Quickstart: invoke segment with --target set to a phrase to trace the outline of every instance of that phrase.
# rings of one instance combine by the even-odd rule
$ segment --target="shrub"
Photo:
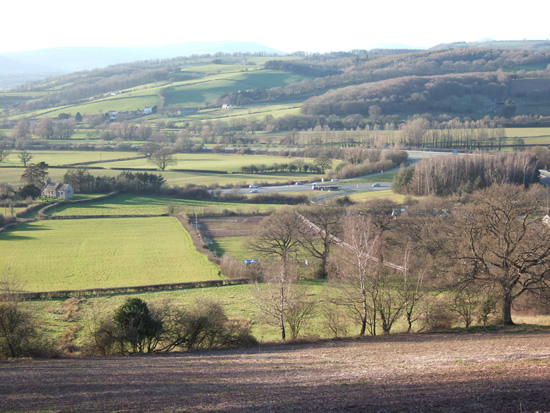
[[[97,327],[93,328],[84,348],[85,353],[91,355],[100,355],[165,352],[177,349],[189,350],[194,349],[206,349],[218,347],[252,345],[258,343],[250,333],[250,323],[228,319],[221,305],[212,301],[199,301],[189,308],[178,306],[171,302],[166,302],[151,306],[151,311],[145,302],[137,298],[130,298],[122,306],[117,309],[114,315],[102,319]]]
[[[32,357],[49,356],[54,354],[53,346],[45,340],[41,332],[37,327],[33,316],[30,312],[23,310],[18,302],[14,301],[5,301],[0,303],[0,358],[4,359],[22,357]]]
[[[427,330],[432,331],[446,330],[451,328],[456,323],[456,315],[451,311],[449,302],[442,298],[433,298],[429,304],[428,302],[428,307],[424,317],[425,317],[424,323]]]
[[[247,265],[241,260],[239,260],[229,254],[224,254],[221,259],[220,266],[223,275],[229,278],[249,278],[255,281],[259,281],[263,278],[260,265],[255,264],[251,264]]]

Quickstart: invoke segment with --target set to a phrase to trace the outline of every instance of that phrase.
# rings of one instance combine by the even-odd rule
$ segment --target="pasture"
[[[141,154],[134,152],[100,151],[72,151],[50,150],[28,150],[32,155],[32,160],[28,163],[35,163],[44,162],[51,166],[60,166],[88,162],[98,162],[142,156]],[[24,166],[18,156],[19,151],[14,151],[2,162],[2,166]],[[0,168],[0,175],[5,171]],[[1,175],[0,176],[0,182],[2,182]]]
[[[281,205],[261,204],[251,204],[217,201],[182,199],[164,196],[121,194],[106,200],[102,200],[94,203],[72,204],[62,204],[49,211],[49,215],[58,215],[62,216],[73,215],[154,215],[163,214],[171,212],[183,212],[189,215],[196,213],[200,215],[216,215],[230,212],[235,214],[252,213],[263,213],[272,212]]]
[[[167,169],[188,169],[214,171],[239,172],[241,167],[253,164],[258,165],[262,164],[266,165],[279,164],[287,164],[297,159],[304,159],[272,155],[250,155],[228,154],[204,153],[179,153],[172,156],[178,162]],[[94,166],[101,167],[110,168],[114,167],[119,168],[155,168],[155,165],[145,158],[138,158],[140,159],[125,160],[101,163],[101,162],[94,163]],[[132,157],[128,154],[126,158]]]
[[[8,269],[22,279],[26,291],[45,291],[71,289],[81,289],[209,280],[218,278],[218,268],[197,252],[188,233],[175,218],[169,217],[154,218],[129,218],[38,221],[21,225],[11,230],[0,233],[0,269]]]
[[[246,66],[222,65],[212,65],[193,68],[194,74],[202,70],[206,70],[206,75],[196,79],[177,82],[165,89],[166,105],[179,104],[189,107],[203,106],[206,103],[211,104],[221,95],[242,90],[270,87],[283,87],[291,83],[303,80],[304,76],[294,74],[286,72],[263,69],[253,70]]]
[[[404,195],[395,193],[391,190],[383,190],[379,191],[375,191],[356,193],[347,195],[351,201],[356,202],[362,202],[374,199],[386,199],[390,200],[399,204],[403,204],[408,197]]]
[[[153,173],[162,175],[169,186],[185,186],[189,184],[195,185],[231,187],[235,185],[243,187],[251,183],[262,185],[266,183],[272,184],[283,183],[298,181],[315,181],[320,179],[319,175],[300,173],[288,173],[284,172],[264,174],[219,174],[204,172],[178,172],[169,170],[164,172],[158,171],[147,171]],[[22,183],[21,178],[25,168],[0,168],[0,184],[6,183],[17,189]],[[66,168],[51,168],[48,170],[51,181],[58,182],[63,181],[63,178],[68,169]],[[105,176],[114,177],[119,175],[123,171],[110,169],[89,170],[93,176]]]

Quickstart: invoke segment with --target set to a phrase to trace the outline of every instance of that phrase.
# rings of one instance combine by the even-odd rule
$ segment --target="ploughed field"
[[[3,411],[237,411],[455,411],[533,412],[550,410],[550,332],[530,332],[520,329],[513,333],[431,334],[404,335],[336,341],[322,343],[267,346],[245,349],[152,356],[13,361],[0,363],[0,391]]]

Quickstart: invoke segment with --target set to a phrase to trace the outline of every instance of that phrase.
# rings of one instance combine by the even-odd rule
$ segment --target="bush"
[[[238,260],[232,256],[228,254],[223,254],[220,264],[221,271],[223,275],[229,278],[249,278],[255,281],[261,281],[262,277],[261,267],[257,264],[245,264],[242,260]]]
[[[0,359],[23,357],[37,357],[54,355],[53,346],[45,340],[41,332],[37,327],[34,318],[30,312],[23,310],[18,302],[14,301],[5,301],[0,303]]]
[[[424,320],[425,328],[429,331],[449,330],[456,322],[456,315],[451,310],[450,302],[442,298],[434,298],[428,305]]]
[[[228,319],[221,305],[211,301],[199,301],[189,308],[180,307],[171,302],[166,302],[151,306],[151,311],[145,302],[137,298],[129,298],[123,305],[116,310],[114,315],[104,318],[92,332],[85,345],[84,352],[90,355],[100,355],[165,352],[177,349],[189,350],[194,349],[206,349],[218,347],[252,345],[258,343],[250,333],[250,323]]]

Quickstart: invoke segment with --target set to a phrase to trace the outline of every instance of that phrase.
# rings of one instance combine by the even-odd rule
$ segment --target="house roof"
[[[65,191],[71,186],[68,184],[58,183],[50,182],[52,183],[47,183],[43,188],[42,190],[44,191],[48,190],[57,191]]]

